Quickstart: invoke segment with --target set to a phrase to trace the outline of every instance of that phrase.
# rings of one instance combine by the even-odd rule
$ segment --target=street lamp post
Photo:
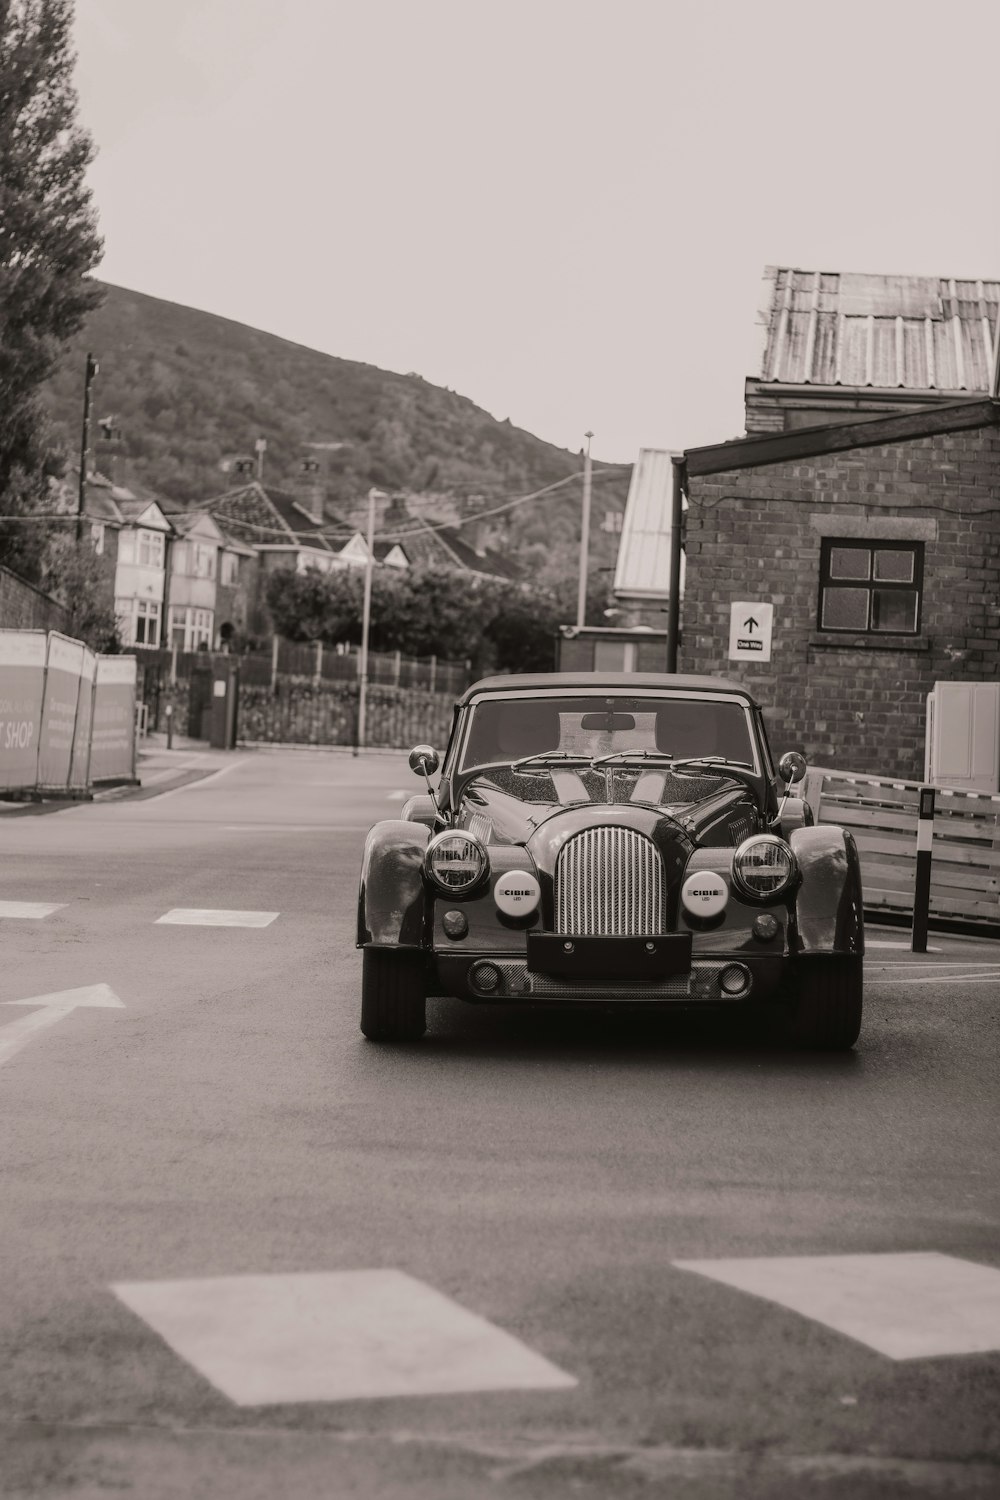
[[[359,664],[359,692],[356,743],[354,752],[356,756],[366,745],[366,724],[370,622],[374,556],[375,500],[384,497],[383,493],[373,486],[368,492],[367,545],[363,601],[362,636]]]
[[[591,505],[592,471],[590,445],[593,434],[590,430],[585,433],[586,445],[584,456],[584,472],[581,535],[576,625],[578,629],[584,627],[586,614]]]

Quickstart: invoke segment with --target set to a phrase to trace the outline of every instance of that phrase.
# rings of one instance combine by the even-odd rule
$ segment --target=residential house
[[[96,556],[100,559],[109,603],[113,603],[123,646],[159,646],[163,638],[168,546],[172,528],[158,500],[149,494],[139,495],[127,487],[115,485],[101,474],[88,474],[84,491],[83,523]],[[76,478],[71,475],[59,498],[62,510],[76,510]]]
[[[255,548],[226,536],[210,512],[202,510],[169,511],[168,515],[177,536],[170,549],[167,603],[167,631],[164,643],[183,651],[224,649],[234,634],[246,632],[256,561]]]
[[[488,545],[486,526],[481,519],[475,518],[463,526],[428,519],[411,512],[405,497],[397,494],[389,497],[380,508],[378,530],[384,539],[382,545],[388,549],[385,561],[392,562],[392,547],[401,548],[410,565],[423,565],[456,569],[487,581],[519,584],[522,580],[521,570],[499,550]]]

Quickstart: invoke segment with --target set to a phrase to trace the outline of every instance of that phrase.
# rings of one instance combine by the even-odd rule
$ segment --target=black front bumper
[[[741,953],[692,959],[685,970],[640,979],[628,974],[566,974],[532,971],[525,956],[507,954],[437,952],[430,957],[427,994],[460,998],[474,1003],[567,1004],[632,1004],[642,1006],[666,1006],[712,1004],[738,1005],[779,999],[789,962],[780,955],[751,956]],[[739,994],[727,993],[720,982],[723,971],[740,964],[748,974],[748,987]],[[480,982],[483,975],[480,965],[485,967],[490,987]]]

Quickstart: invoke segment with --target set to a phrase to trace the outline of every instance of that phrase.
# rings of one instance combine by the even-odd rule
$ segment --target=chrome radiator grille
[[[665,931],[665,883],[661,858],[654,844],[646,837],[622,826],[594,827],[570,839],[562,849],[557,864],[555,884],[555,931],[562,933],[583,935],[624,936],[651,934]]]

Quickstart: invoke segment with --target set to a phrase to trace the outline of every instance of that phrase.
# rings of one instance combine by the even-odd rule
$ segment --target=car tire
[[[426,1030],[426,1005],[423,954],[413,952],[369,947],[364,950],[362,984],[361,1031],[368,1040],[382,1042],[410,1042],[418,1040]]]
[[[798,985],[798,1005],[791,1022],[790,1039],[800,1045],[819,1050],[847,1050],[854,1046],[860,1032],[863,1004],[863,959],[859,957],[827,957],[810,958],[802,961]]]

